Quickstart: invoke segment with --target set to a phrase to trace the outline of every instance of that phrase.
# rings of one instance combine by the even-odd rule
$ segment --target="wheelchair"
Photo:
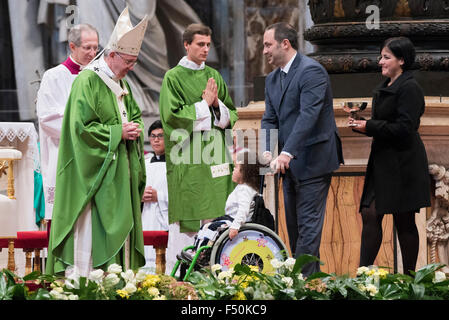
[[[194,254],[190,254],[188,250],[196,249],[194,245],[185,247],[177,257],[177,261],[171,273],[171,277],[175,277],[177,270],[181,265],[180,277],[183,281],[187,280],[192,271],[217,264],[221,265],[223,271],[228,270],[238,264],[243,264],[251,266],[257,266],[262,273],[267,273],[275,270],[269,261],[275,258],[282,260],[286,260],[288,252],[286,246],[277,234],[269,228],[261,224],[249,223],[245,223],[240,229],[236,237],[232,241],[229,237],[229,228],[220,231],[212,245],[208,245],[199,247]]]

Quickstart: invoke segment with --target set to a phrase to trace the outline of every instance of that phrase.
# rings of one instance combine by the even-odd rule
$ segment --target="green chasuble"
[[[167,178],[169,198],[168,205],[169,223],[180,221],[180,232],[198,231],[200,227],[200,220],[213,218],[224,215],[225,204],[228,196],[236,186],[232,181],[232,159],[229,153],[228,147],[232,146],[232,134],[231,130],[238,118],[237,112],[229,95],[227,87],[220,74],[214,69],[207,66],[200,70],[195,70],[178,65],[166,73],[161,88],[159,104],[161,119],[163,125],[166,154]],[[212,107],[210,107],[210,130],[195,130],[196,111],[195,104],[202,100],[202,93],[210,77],[215,78],[218,88],[218,97],[229,111],[230,124],[226,130],[214,125],[214,117]]]
[[[113,263],[124,266],[125,249],[124,244],[129,235],[129,245],[130,269],[137,269],[145,264],[140,205],[146,179],[143,147],[144,135],[142,130],[140,138],[134,141],[126,141],[122,139],[122,122],[118,109],[116,97],[96,73],[90,70],[83,70],[74,81],[64,115],[59,148],[55,198],[48,251],[47,274],[63,272],[67,266],[74,264],[74,226],[78,218],[90,202],[91,206],[92,232],[92,256],[93,268],[104,268]],[[122,86],[126,85],[129,94],[123,97],[128,115],[128,120],[140,123],[140,128],[144,129],[140,109],[133,98],[127,83],[122,80]]]

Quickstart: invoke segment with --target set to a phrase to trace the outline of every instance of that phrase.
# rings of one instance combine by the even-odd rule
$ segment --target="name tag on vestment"
[[[229,163],[225,163],[220,165],[211,166],[211,169],[212,177],[215,178],[228,175],[230,174],[230,170]]]

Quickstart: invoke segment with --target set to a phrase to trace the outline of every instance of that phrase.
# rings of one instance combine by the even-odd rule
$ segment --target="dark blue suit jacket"
[[[338,169],[343,160],[340,137],[336,126],[333,109],[333,99],[329,77],[324,67],[315,60],[298,52],[287,74],[282,91],[280,85],[280,67],[273,71],[267,76],[265,86],[265,111],[260,128],[267,129],[266,139],[267,143],[266,150],[273,151],[274,145],[269,146],[270,137],[269,129],[278,129],[278,137],[279,153],[284,150],[295,156],[290,163],[290,169],[297,179],[304,180],[324,175]]]

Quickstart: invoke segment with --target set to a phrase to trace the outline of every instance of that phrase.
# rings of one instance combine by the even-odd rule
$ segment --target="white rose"
[[[283,277],[282,280],[287,286],[289,288],[293,286],[293,279],[290,277]]]
[[[215,265],[211,266],[211,271],[214,272],[218,271],[222,269],[222,266],[219,264],[213,264]]]
[[[296,262],[296,259],[295,259],[291,257],[289,257],[284,263],[284,264],[290,271],[294,269],[293,268]]]
[[[124,290],[130,294],[131,294],[137,291],[137,289],[135,285],[132,283],[130,282],[129,281],[123,289]]]
[[[64,284],[67,288],[72,289],[79,289],[79,280],[80,276],[78,273],[74,272],[73,272],[68,276],[67,276]]]
[[[97,282],[101,281],[104,274],[104,271],[100,269],[98,269],[91,272],[90,272],[89,276],[89,280]]]
[[[79,299],[78,295],[71,294],[68,296],[68,300],[79,300]]]
[[[51,290],[62,294],[64,291],[62,287],[57,287],[53,290]]]
[[[435,274],[433,281],[433,283],[436,283],[441,282],[446,280],[446,276],[444,272],[438,271],[436,271]]]
[[[141,269],[140,268],[135,277],[136,281],[140,282],[145,280],[146,276],[147,275],[145,270]]]
[[[373,296],[377,294],[378,290],[376,286],[372,284],[368,284],[366,287],[366,291],[368,291],[371,296]]]
[[[121,272],[121,277],[127,282],[134,282],[135,278],[134,273],[132,270],[128,270],[125,272]]]
[[[233,274],[234,273],[230,270],[226,271],[223,271],[219,273],[218,278],[220,280],[226,279],[227,278],[231,278]]]
[[[113,263],[115,264],[112,264],[108,267],[107,272],[109,273],[113,273],[118,274],[122,272],[122,267],[120,265]]]
[[[360,267],[357,270],[357,275],[361,275],[365,273],[369,272],[369,268],[364,266]]]
[[[120,280],[116,273],[111,273],[107,275],[104,280],[104,284],[107,286],[111,286],[111,287],[119,283]]]
[[[54,289],[49,292],[49,293],[52,298],[57,300],[61,300],[64,299],[64,295],[59,292],[58,290]]]
[[[284,264],[283,262],[278,260],[278,259],[275,258],[270,261],[270,262],[272,266],[276,269],[277,269],[281,268]]]
[[[71,289],[79,289],[79,280],[77,279],[66,279],[64,284],[66,288]]]

